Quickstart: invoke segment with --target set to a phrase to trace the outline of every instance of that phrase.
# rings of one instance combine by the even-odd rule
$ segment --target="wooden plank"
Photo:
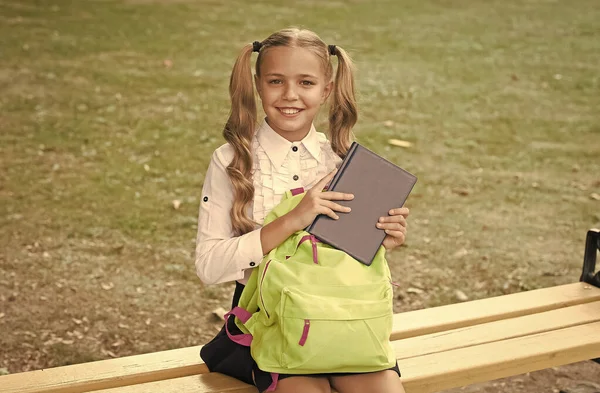
[[[443,352],[399,360],[399,366],[403,375],[402,379],[407,393],[429,393],[539,370],[555,366],[577,362],[600,356],[600,322],[596,322],[543,333]],[[257,393],[255,388],[229,377],[216,373],[185,377],[169,380],[102,390],[95,393]]]
[[[600,322],[600,301],[584,304],[524,316],[461,328],[398,340],[393,342],[395,352],[399,360],[478,345],[530,335],[596,322]]]
[[[103,390],[93,391],[93,393],[257,393],[258,391],[254,386],[249,385],[234,378],[217,373],[210,373],[200,375],[184,377],[169,380],[157,381],[148,383],[141,385],[132,385]]]
[[[551,310],[574,305],[587,303],[600,300],[600,289],[580,282],[489,298],[467,302],[408,312],[394,315],[394,331],[390,337],[394,340],[453,329],[493,321]]]
[[[521,374],[585,360],[600,356],[600,323],[596,322],[549,332],[439,353],[399,361],[399,365],[404,377],[403,381],[408,393],[428,393]]]
[[[34,392],[57,393],[72,393],[125,385],[142,383],[204,373],[209,372],[206,366],[199,358],[199,346],[164,351],[120,358],[99,361],[7,375],[0,377],[0,384],[2,393],[30,393]]]
[[[199,357],[200,346],[195,346],[167,351],[126,357],[16,374],[0,377],[0,383],[6,393],[68,393],[162,380],[196,374],[206,373],[208,370]],[[581,283],[574,283],[560,286],[433,308],[398,314],[394,318],[394,330],[392,334],[392,340],[471,326],[481,323],[493,321],[586,303],[600,300],[600,289]]]

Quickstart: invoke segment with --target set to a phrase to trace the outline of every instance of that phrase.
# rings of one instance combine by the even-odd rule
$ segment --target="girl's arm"
[[[233,156],[233,152],[230,146],[224,145],[214,152],[205,179],[201,197],[196,245],[195,265],[197,274],[202,281],[207,284],[214,284],[243,279],[245,270],[255,267],[261,262],[263,255],[261,243],[260,228],[236,238],[233,233],[230,216],[230,212],[233,201],[233,189],[229,178],[226,172],[226,167]]]
[[[294,228],[294,223],[291,219],[290,212],[274,220],[262,228],[260,235],[261,244],[263,252],[265,255],[282,243],[290,236],[298,230]]]

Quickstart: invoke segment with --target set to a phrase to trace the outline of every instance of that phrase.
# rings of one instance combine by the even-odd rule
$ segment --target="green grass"
[[[228,307],[230,286],[204,288],[194,274],[193,254],[199,196],[211,152],[223,142],[221,131],[229,110],[227,89],[230,70],[241,46],[290,25],[310,27],[326,41],[346,48],[356,60],[360,115],[355,131],[359,141],[420,177],[408,203],[411,211],[408,245],[389,255],[395,279],[401,282],[397,311],[455,302],[454,291],[461,288],[471,299],[570,282],[579,279],[585,230],[600,225],[600,202],[591,196],[600,193],[600,4],[595,1],[391,1],[303,2],[296,6],[277,2],[155,1],[0,1],[0,313],[0,329],[16,334],[3,335],[0,365],[14,372],[106,356],[107,350],[119,355],[204,343],[220,323],[210,315],[213,307]],[[66,338],[76,329],[87,337],[75,340],[76,351],[68,355],[69,344],[44,344],[47,339],[17,333],[42,331]],[[408,150],[387,145],[388,138],[406,139],[414,144]],[[423,295],[403,294],[410,285],[426,289]],[[184,202],[179,210],[171,208],[174,198]],[[90,322],[73,325],[85,315]],[[318,125],[323,129],[325,116],[319,116]]]

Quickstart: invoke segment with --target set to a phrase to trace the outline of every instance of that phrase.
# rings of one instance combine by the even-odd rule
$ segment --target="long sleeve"
[[[234,155],[229,145],[224,145],[213,153],[205,179],[200,203],[196,249],[195,264],[197,275],[206,284],[214,284],[243,279],[245,275],[245,270],[257,266],[261,261],[263,256],[260,238],[260,228],[238,237],[234,237],[230,216],[230,212],[233,202],[234,194],[232,185],[225,169]]]

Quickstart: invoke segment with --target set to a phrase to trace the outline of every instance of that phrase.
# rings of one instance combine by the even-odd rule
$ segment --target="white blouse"
[[[228,143],[218,148],[213,154],[205,178],[200,205],[195,263],[197,274],[205,284],[214,284],[236,280],[243,284],[247,282],[253,268],[261,262],[263,254],[260,238],[261,224],[254,230],[241,236],[234,237],[230,216],[234,195],[232,184],[225,170],[235,155],[233,149]],[[340,164],[342,160],[333,151],[329,142],[324,134],[317,132],[313,125],[305,138],[298,142],[290,142],[275,132],[264,120],[256,132],[252,142],[253,165],[252,174],[255,191],[254,199],[248,212],[249,217],[260,224],[272,208],[279,203],[284,193],[288,190],[301,187],[308,190]]]

